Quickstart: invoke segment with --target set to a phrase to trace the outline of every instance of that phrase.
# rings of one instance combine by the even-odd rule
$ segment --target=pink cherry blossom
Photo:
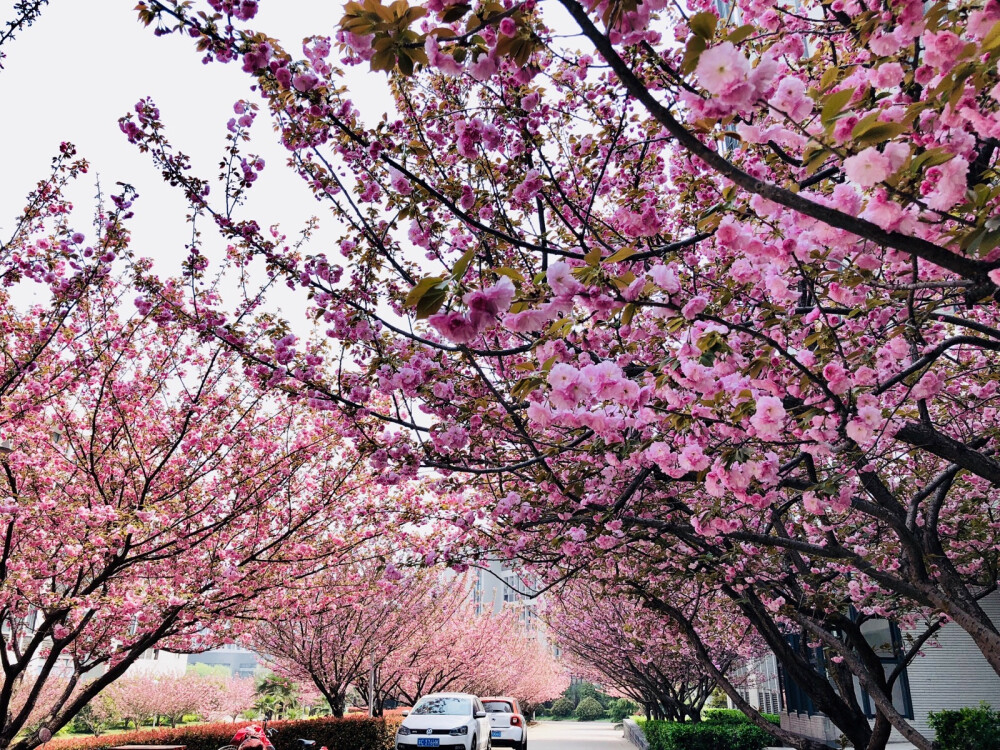
[[[749,60],[730,42],[724,42],[706,50],[701,54],[695,73],[700,84],[713,95],[725,97],[747,83],[751,68]]]
[[[873,147],[868,147],[859,153],[844,160],[844,170],[848,179],[862,188],[869,188],[886,179],[892,171],[889,158]]]
[[[459,312],[452,312],[448,313],[439,313],[428,317],[428,323],[446,338],[451,341],[458,344],[468,344],[475,338],[478,332],[476,324],[466,315]]]
[[[954,205],[964,199],[967,188],[967,181],[969,162],[962,157],[956,156],[944,164],[927,170],[925,183],[921,187],[921,193],[927,197],[927,204],[929,208],[942,211],[950,210]]]
[[[781,439],[786,413],[780,398],[772,396],[763,396],[757,400],[756,410],[749,420],[758,436],[766,440],[774,440]]]

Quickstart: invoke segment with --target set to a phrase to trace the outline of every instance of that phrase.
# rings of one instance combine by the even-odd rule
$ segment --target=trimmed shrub
[[[631,701],[625,698],[620,698],[612,703],[609,713],[613,721],[620,722],[634,714],[638,710],[638,706]]]
[[[575,713],[578,719],[582,721],[591,721],[603,718],[605,714],[605,710],[599,701],[592,697],[588,697],[583,699],[577,707]]]
[[[563,718],[571,716],[573,713],[575,708],[573,702],[567,698],[561,698],[553,704],[551,711],[552,715],[558,717]]]
[[[660,721],[649,721],[642,724],[651,750],[761,750],[771,744],[772,737],[766,732],[748,723],[740,724],[707,723],[703,722],[697,724]]]
[[[1000,750],[1000,711],[992,710],[989,705],[983,703],[977,708],[965,707],[958,710],[947,710],[929,714],[929,723],[935,731],[937,744],[943,750]]]
[[[359,716],[340,719],[328,717],[297,721],[272,721],[267,726],[277,731],[272,741],[278,750],[286,750],[294,747],[294,740],[301,737],[316,740],[316,747],[325,746],[330,750],[393,750],[395,743],[395,732],[401,718],[397,716],[382,718]],[[204,724],[195,726],[127,732],[83,739],[76,738],[56,739],[48,743],[46,750],[100,750],[126,744],[185,744],[188,750],[216,750],[229,744],[237,729],[254,722]]]
[[[704,722],[715,724],[751,724],[750,719],[741,711],[734,709],[711,709],[705,711],[702,718]],[[771,714],[763,713],[762,716],[770,722],[780,726],[780,717],[776,714]]]

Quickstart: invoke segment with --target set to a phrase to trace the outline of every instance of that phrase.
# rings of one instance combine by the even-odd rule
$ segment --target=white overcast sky
[[[155,99],[174,147],[191,155],[197,172],[213,179],[225,146],[226,125],[236,99],[251,98],[249,77],[235,64],[203,64],[190,39],[179,36],[156,37],[137,22],[132,0],[51,0],[38,22],[4,47],[7,54],[0,77],[0,236],[7,238],[28,193],[45,172],[61,141],[71,141],[91,164],[91,172],[72,195],[80,215],[79,225],[88,235],[97,175],[106,193],[118,180],[134,185],[140,194],[132,224],[135,254],[153,258],[162,275],[176,275],[190,235],[185,203],[179,191],[164,184],[148,157],[127,142],[116,123],[144,95]],[[266,158],[267,166],[245,210],[264,225],[277,222],[292,237],[310,216],[318,216],[329,229],[333,221],[324,205],[317,203],[298,177],[284,165],[288,153],[278,145],[265,112],[257,120],[252,150]],[[342,3],[317,0],[264,0],[254,26],[277,38],[294,55],[301,55],[301,38],[317,33],[333,34]],[[371,123],[391,104],[383,75],[356,69],[350,73],[352,96]],[[12,0],[0,0],[0,23],[10,19]],[[300,307],[286,294],[281,304]],[[207,240],[211,228],[206,222],[201,226]]]

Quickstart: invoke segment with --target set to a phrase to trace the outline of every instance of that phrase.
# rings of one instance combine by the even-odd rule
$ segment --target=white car
[[[422,697],[409,712],[404,712],[404,719],[397,733],[396,740],[397,750],[407,750],[415,747],[438,748],[450,750],[489,750],[491,746],[490,726],[485,708],[477,696],[461,693],[437,693]]]
[[[516,748],[518,750],[527,750],[527,728],[526,719],[516,700],[510,697],[487,697],[482,699],[490,723],[492,744],[497,747],[503,746]]]

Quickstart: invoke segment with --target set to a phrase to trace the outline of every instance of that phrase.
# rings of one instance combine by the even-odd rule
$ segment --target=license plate
[[[501,738],[502,734],[500,730],[492,730],[491,733],[491,738]]]
[[[418,738],[417,743],[417,747],[440,747],[440,738]]]

